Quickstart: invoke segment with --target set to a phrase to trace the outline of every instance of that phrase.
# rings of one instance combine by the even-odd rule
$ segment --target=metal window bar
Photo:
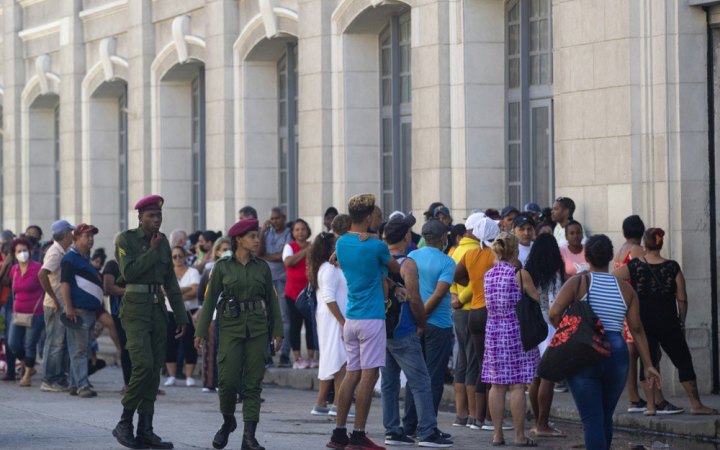
[[[191,117],[192,143],[192,147],[191,151],[192,155],[192,202],[192,221],[193,229],[205,229],[206,225],[206,186],[205,153],[205,76],[204,67],[200,66],[198,70],[198,76],[191,82],[192,98]]]
[[[125,230],[129,227],[128,208],[128,125],[127,102],[127,85],[118,100],[118,163],[118,200],[119,204],[118,213],[120,230]]]
[[[56,221],[60,218],[61,208],[61,197],[60,174],[60,108],[59,101],[54,110],[54,190],[54,216]]]

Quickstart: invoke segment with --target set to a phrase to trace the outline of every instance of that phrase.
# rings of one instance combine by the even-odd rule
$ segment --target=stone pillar
[[[21,7],[15,0],[4,0],[2,4],[3,8],[3,65],[2,78],[4,91],[2,96],[3,114],[3,158],[1,170],[3,171],[2,200],[2,227],[17,232],[22,231],[20,203],[20,156],[21,142],[20,138],[21,124],[21,96],[25,82],[25,68],[22,43],[18,36],[18,31],[22,30]]]
[[[213,26],[206,26],[207,60],[205,64],[206,143],[206,216],[207,228],[216,230],[227,229],[237,218],[234,197],[234,130],[236,123],[233,100],[233,44],[239,32],[238,2],[231,0],[214,0],[207,3],[205,15]]]
[[[345,210],[345,198],[333,198],[332,186],[334,181],[332,143],[332,82],[331,49],[332,41],[331,18],[335,2],[327,0],[299,0],[299,15],[301,19],[298,25],[299,39],[298,82],[299,87],[298,124],[300,128],[299,139],[298,172],[298,193],[299,215],[309,221],[314,230],[321,230],[323,215],[326,208],[334,204],[339,210]]]

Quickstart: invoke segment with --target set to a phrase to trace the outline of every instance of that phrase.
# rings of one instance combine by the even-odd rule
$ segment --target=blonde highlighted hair
[[[492,243],[492,249],[500,261],[508,261],[513,258],[518,248],[518,238],[514,234],[507,232],[501,232]]]

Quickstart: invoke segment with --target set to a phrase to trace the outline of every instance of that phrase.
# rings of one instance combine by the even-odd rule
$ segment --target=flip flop
[[[504,446],[505,444],[505,440],[500,440],[502,441],[494,441],[492,442],[492,446]]]
[[[555,428],[551,428],[552,431],[544,431],[540,432],[535,429],[530,430],[535,436],[540,437],[551,437],[549,438],[567,437],[567,434],[564,433],[560,430]]]
[[[537,447],[538,443],[533,440],[529,438],[528,437],[524,443],[514,443],[513,445],[516,447]]]
[[[716,415],[720,414],[720,413],[717,409],[713,409],[709,412],[705,413],[705,412],[700,413],[692,412],[691,410],[691,415],[700,416],[705,416]]]

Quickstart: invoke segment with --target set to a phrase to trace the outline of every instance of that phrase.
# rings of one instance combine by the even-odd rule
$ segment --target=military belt
[[[255,300],[253,301],[237,301],[239,313],[249,311],[261,310],[265,311],[266,309],[265,300]],[[227,308],[225,308],[225,313],[228,313]]]
[[[127,284],[125,287],[125,293],[135,293],[152,294],[161,293],[162,286],[158,284]]]

